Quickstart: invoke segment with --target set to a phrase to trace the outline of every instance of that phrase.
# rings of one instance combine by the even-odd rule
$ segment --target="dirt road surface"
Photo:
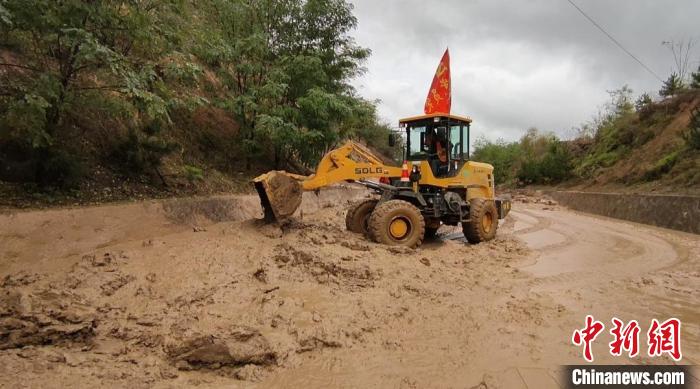
[[[256,197],[243,196],[231,201],[148,203],[65,210],[0,214],[0,387],[91,387],[362,388],[544,388],[561,386],[560,365],[582,363],[581,350],[571,344],[571,336],[589,313],[606,324],[606,331],[593,346],[596,363],[674,363],[669,357],[647,358],[645,336],[651,319],[681,318],[683,364],[700,364],[700,236],[576,213],[535,197],[521,197],[492,242],[469,246],[458,229],[442,227],[438,239],[427,242],[417,250],[385,247],[344,230],[344,215],[350,201],[365,194],[336,189],[318,199],[305,197],[303,213],[282,229],[262,226],[252,218],[260,216]],[[641,356],[631,359],[611,356],[608,350],[610,319],[637,320],[642,325]]]

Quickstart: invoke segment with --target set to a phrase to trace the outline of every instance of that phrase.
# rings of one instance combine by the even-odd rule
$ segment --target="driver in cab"
[[[431,168],[436,177],[437,176],[441,175],[447,166],[448,160],[447,155],[447,151],[444,140],[437,136],[434,129],[427,131],[424,140],[426,148],[432,157],[429,160]]]

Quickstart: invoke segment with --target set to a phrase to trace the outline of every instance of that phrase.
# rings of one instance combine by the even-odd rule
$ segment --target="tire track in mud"
[[[541,230],[549,228],[552,224],[551,220],[547,218],[537,216],[530,212],[526,210],[519,210],[517,211],[513,211],[511,212],[517,219],[519,214],[523,214],[535,219],[536,219],[536,224],[532,226],[517,230],[514,232],[521,235],[540,231]]]
[[[537,263],[532,266],[525,266],[521,269],[532,276],[531,291],[551,296],[572,311],[590,313],[602,318],[616,316],[633,318],[646,323],[653,318],[678,317],[684,324],[684,360],[694,364],[700,351],[700,316],[694,296],[700,293],[700,274],[698,265],[700,261],[700,240],[696,235],[599,216],[565,210],[566,211],[545,214],[539,209],[522,211],[527,215],[538,218],[552,218],[549,229],[575,237],[571,245],[556,245],[534,250],[538,256]],[[563,262],[574,259],[569,268],[563,267],[549,274],[538,273],[537,264]],[[526,239],[516,230],[516,236]]]
[[[543,210],[525,209],[513,213],[516,218],[521,214],[537,220],[537,225],[514,231],[514,234],[525,241],[538,255],[535,264],[523,266],[523,270],[535,276],[535,285],[549,289],[564,286],[588,284],[601,284],[615,279],[639,276],[678,264],[683,258],[676,249],[676,245],[641,226],[621,226],[612,221],[569,212],[553,211],[546,215],[542,215]],[[564,237],[562,241],[557,241],[556,236]],[[546,239],[551,239],[554,243],[548,243]]]
[[[519,236],[536,233],[544,230],[551,229],[553,223],[551,219],[547,217],[540,216],[532,212],[526,210],[522,210],[521,213],[537,220],[537,224],[533,226],[518,230],[513,233]],[[575,242],[575,235],[560,229],[553,232],[564,237],[564,241],[549,243],[536,249],[538,252],[543,253],[557,250],[557,249],[569,246]],[[517,218],[518,212],[514,212]]]

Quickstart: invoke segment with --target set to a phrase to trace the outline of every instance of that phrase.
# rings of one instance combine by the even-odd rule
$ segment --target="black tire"
[[[425,221],[418,208],[406,201],[400,200],[389,200],[376,206],[369,219],[368,223],[370,236],[374,240],[379,243],[396,246],[417,247],[422,243],[425,231]]]
[[[368,220],[370,215],[376,206],[378,200],[374,199],[367,199],[354,204],[348,211],[346,215],[346,229],[352,232],[366,234],[368,233]]]
[[[470,200],[470,221],[462,223],[463,232],[465,237],[469,242],[474,244],[494,239],[498,226],[498,215],[495,203],[491,200],[477,198]]]

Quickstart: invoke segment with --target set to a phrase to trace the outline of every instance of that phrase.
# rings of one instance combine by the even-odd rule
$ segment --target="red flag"
[[[441,113],[445,114],[449,114],[451,109],[451,82],[449,60],[449,51],[447,48],[437,68],[436,72],[426,99],[424,110],[425,114]]]

